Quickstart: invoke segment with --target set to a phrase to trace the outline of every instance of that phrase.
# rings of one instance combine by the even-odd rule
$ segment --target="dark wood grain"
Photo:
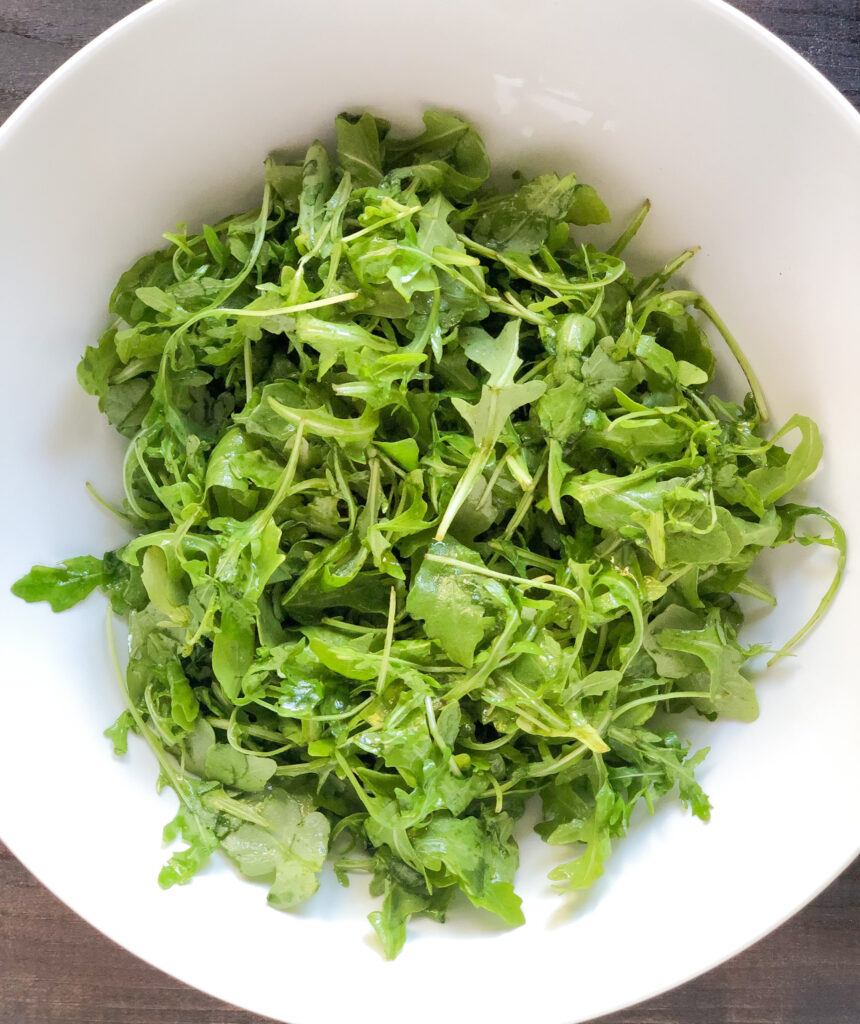
[[[860,107],[860,0],[733,0],[733,5],[759,21],[800,53],[829,79],[855,106]]]
[[[220,1003],[151,968],[105,938],[60,903],[0,844],[0,1024],[262,1024],[263,1018]],[[629,1010],[602,1018],[599,1024],[856,1024],[860,1017],[860,859],[808,907],[756,946],[697,980]],[[92,37],[141,4],[138,0],[0,0],[0,122],[53,70]],[[770,28],[817,66],[856,105],[860,105],[860,1],[849,0],[736,0],[735,5]]]

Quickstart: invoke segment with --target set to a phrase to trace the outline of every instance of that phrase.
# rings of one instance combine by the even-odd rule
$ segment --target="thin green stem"
[[[686,263],[701,250],[700,245],[685,250],[667,264],[663,269],[647,278],[644,286],[635,296],[634,308],[640,307],[653,293],[667,281]]]
[[[131,522],[131,517],[120,508],[101,496],[91,483],[87,480],[85,487],[92,497],[104,508],[122,521],[128,526]]]
[[[492,446],[485,445],[476,449],[463,475],[458,482],[435,534],[435,541],[443,541],[450,527],[459,511],[484,469],[487,461],[492,453]]]
[[[638,209],[629,222],[621,234],[612,245],[608,248],[607,253],[613,256],[620,256],[624,250],[637,233],[644,222],[650,210],[651,206],[650,200],[646,199]]]
[[[808,508],[806,515],[822,517],[833,529],[833,538],[825,539],[816,538],[806,541],[834,547],[837,551],[837,565],[832,581],[809,620],[767,661],[768,668],[784,657],[811,632],[832,602],[840,585],[847,558],[847,541],[845,533],[838,521],[828,513],[818,508]]]
[[[250,339],[246,337],[243,344],[243,356],[245,381],[246,403],[250,403],[253,391],[253,379],[251,353],[251,344]]]
[[[647,704],[679,699],[709,699],[708,691],[677,691],[668,693],[656,694],[642,697],[626,703],[616,708],[612,714],[611,721],[633,708]]]
[[[701,294],[691,291],[679,290],[661,293],[658,298],[660,302],[675,301],[682,305],[697,308],[706,315],[723,338],[742,370],[745,376],[760,414],[762,422],[768,422],[769,412],[761,385],[749,361],[735,338],[725,323],[710,303]]]
[[[257,309],[220,307],[195,316],[194,321],[207,316],[242,318],[250,317],[255,318],[267,318],[286,315],[348,302],[358,297],[359,293],[354,291],[270,309]]]
[[[499,572],[485,567],[450,557],[428,553],[425,557],[429,561],[447,565],[465,572],[483,576],[505,582],[510,582],[525,589],[536,587],[545,590],[562,594],[574,600],[578,605],[582,606],[582,600],[579,594],[569,588],[553,583],[543,577],[532,579]]]
[[[389,604],[387,624],[384,643],[377,681],[376,692],[381,694],[385,688],[391,657],[391,652],[393,640],[397,602],[396,588],[391,586],[389,596]]]

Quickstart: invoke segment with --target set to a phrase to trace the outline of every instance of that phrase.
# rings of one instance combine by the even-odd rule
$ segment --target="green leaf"
[[[109,386],[100,404],[109,421],[124,436],[131,437],[138,431],[151,404],[152,396],[151,381],[147,378],[136,378]]]
[[[336,119],[337,145],[337,156],[340,167],[351,175],[354,185],[358,187],[374,185],[380,181],[383,175],[377,121],[372,115],[366,113],[357,118],[342,114]]]
[[[635,361],[618,357],[617,351],[612,343],[606,343],[604,339],[584,361],[582,367],[582,377],[588,388],[590,404],[597,408],[603,408],[614,402],[616,391],[626,393],[633,389],[642,376],[636,365]]]
[[[248,792],[254,792],[262,790],[272,777],[277,767],[276,762],[270,758],[246,754],[233,748],[228,744],[216,743],[209,748],[205,755],[204,770],[207,777],[221,782],[225,785]]]
[[[128,735],[129,730],[135,731],[135,724],[130,712],[127,710],[121,713],[115,722],[104,731],[104,735],[111,740],[113,751],[116,756],[121,756],[127,753]]]
[[[671,628],[666,618],[659,624],[664,627],[656,631],[651,651],[653,656],[656,649],[668,652],[678,652],[687,657],[682,661],[655,658],[662,674],[677,674],[686,679],[704,666],[707,671],[707,701],[701,707],[744,721],[753,721],[758,715],[758,706],[753,685],[739,670],[749,656],[739,647],[730,630],[716,612],[712,612],[706,623],[691,613],[680,620],[687,625]],[[703,689],[693,680],[689,680],[689,689]],[[678,621],[679,611],[673,617]],[[656,630],[657,620],[651,626]]]
[[[375,443],[378,448],[397,462],[401,467],[410,472],[417,469],[420,452],[418,445],[414,439],[408,438],[403,440],[391,441],[376,441]]]
[[[683,360],[677,360],[677,371],[678,381],[682,386],[689,387],[699,386],[707,383],[709,377],[707,372],[694,364]]]
[[[103,561],[92,556],[81,556],[64,561],[61,567],[34,566],[28,573],[13,584],[11,589],[14,595],[28,602],[47,601],[54,612],[63,611],[77,604],[104,582]]]
[[[111,377],[122,363],[117,353],[116,345],[117,327],[112,327],[101,334],[96,347],[88,346],[77,368],[77,380],[83,390],[92,395],[103,398],[107,391]]]
[[[242,602],[229,598],[224,601],[221,612],[220,627],[215,636],[212,649],[212,668],[215,676],[228,698],[235,702],[240,692],[243,677],[252,664],[256,644],[253,612]]]
[[[496,388],[505,386],[513,382],[515,375],[522,365],[522,361],[518,355],[520,325],[518,320],[508,322],[496,339],[480,329],[474,328],[464,331],[461,339],[466,356],[489,373],[487,386]]]
[[[528,254],[537,252],[546,241],[553,224],[566,218],[576,193],[576,178],[572,173],[560,179],[557,174],[546,174],[538,177],[524,185],[515,192],[503,197],[495,203],[477,221],[473,233],[475,240],[501,252],[512,250]]]
[[[465,202],[489,177],[490,165],[483,142],[476,130],[467,122],[453,114],[437,110],[427,110],[423,115],[425,130],[417,138],[401,140],[386,138],[386,169],[387,173],[407,174],[430,190],[441,190],[454,201]]]
[[[484,638],[496,620],[499,608],[507,605],[509,600],[504,588],[497,582],[459,568],[425,560],[415,577],[405,605],[409,614],[423,621],[426,635],[437,641],[450,658],[458,664],[468,667],[472,665],[476,647]],[[476,553],[455,541],[432,543],[429,553],[480,566],[482,561]]]
[[[294,213],[298,213],[299,207],[299,199],[301,194],[303,173],[301,164],[282,165],[274,163],[268,163],[266,169],[266,180],[284,202],[287,209]]]
[[[373,437],[378,425],[379,417],[374,410],[367,409],[357,418],[343,419],[333,415],[321,408],[314,409],[290,408],[283,405],[274,398],[269,398],[269,405],[277,415],[295,426],[301,425],[305,433],[333,440],[343,447],[359,446],[363,449]]]
[[[636,355],[646,366],[660,376],[671,382],[677,381],[679,373],[677,362],[671,352],[661,346],[650,335],[642,335],[636,346]]]
[[[310,249],[318,242],[325,218],[325,206],[332,193],[333,184],[329,158],[326,149],[320,142],[316,140],[308,149],[302,169],[302,186],[299,199],[298,228],[303,247]]]
[[[481,400],[473,406],[459,398],[452,399],[452,403],[471,429],[477,446],[482,449],[494,443],[503,429],[510,415],[519,408],[534,402],[544,393],[546,385],[541,381],[531,381],[524,383],[513,383],[500,388],[485,386],[482,390]]]
[[[406,925],[412,916],[423,911],[430,901],[430,895],[409,892],[389,880],[386,884],[382,909],[371,913],[368,918],[381,942],[386,960],[394,960],[406,942]]]
[[[564,442],[582,429],[584,416],[588,401],[587,389],[582,381],[569,377],[560,384],[547,390],[538,401],[536,407],[540,423],[549,436],[557,442]]]
[[[586,520],[593,525],[609,531],[616,531],[623,536],[640,541],[647,540],[653,554],[662,563],[665,559],[664,519],[663,512],[666,495],[675,491],[682,483],[680,477],[659,481],[650,478],[648,473],[633,474],[628,477],[619,477],[593,470],[580,476],[575,476],[566,481],[561,491],[562,495],[574,498],[582,508]]]
[[[169,558],[168,552],[157,546],[150,546],[145,550],[142,561],[141,580],[149,598],[153,605],[170,619],[178,624],[187,624],[189,616],[187,611],[188,587],[183,585],[181,570],[176,563],[176,558]]]
[[[489,379],[482,389],[480,400],[474,406],[459,398],[453,398],[451,402],[469,426],[479,448],[485,448],[495,442],[512,412],[521,407],[536,401],[545,391],[546,383],[535,380],[522,383],[513,383],[514,375],[522,364],[518,356],[519,321],[513,321],[504,328],[496,340],[483,332],[472,332],[464,343],[464,350],[468,357],[488,371]]]
[[[751,471],[746,478],[749,485],[757,489],[761,495],[764,505],[771,505],[811,475],[817,467],[823,451],[822,441],[816,424],[806,416],[793,415],[771,440],[771,445],[795,429],[800,432],[800,440],[794,450],[782,464],[771,465]],[[783,451],[777,447],[770,449],[775,454]]]
[[[465,248],[448,222],[450,216],[454,211],[454,207],[441,193],[437,193],[424,204],[418,215],[419,227],[417,235],[417,244],[425,252],[431,254],[438,248],[444,248],[447,252],[456,251],[465,253]]]
[[[576,225],[588,225],[605,223],[611,219],[609,212],[596,190],[590,185],[577,183],[565,219]]]
[[[166,889],[178,884],[187,884],[196,873],[203,868],[219,845],[219,841],[215,834],[216,815],[204,807],[201,801],[201,795],[212,788],[210,783],[199,787],[185,780],[180,793],[181,804],[176,815],[164,828],[163,839],[167,844],[180,836],[187,845],[186,849],[175,852],[159,873],[158,880],[160,887]]]
[[[135,293],[138,299],[146,305],[155,311],[167,314],[172,314],[176,312],[177,306],[176,298],[158,287],[139,287]]]
[[[586,847],[579,857],[557,867],[550,872],[549,877],[563,891],[586,889],[603,874],[605,862],[612,852],[612,830],[620,815],[619,799],[607,780],[597,792],[593,808],[587,818],[572,822],[564,828],[557,828],[553,834],[551,841],[555,843],[583,843]]]
[[[444,870],[454,876],[470,901],[476,906],[487,910],[514,926],[525,923],[520,899],[514,891],[513,882],[518,863],[517,848],[510,835],[510,820],[503,814],[483,821],[473,817],[457,819],[444,815],[435,816],[414,843],[416,852],[430,872]]]
[[[270,885],[268,904],[280,910],[289,910],[308,899],[318,888],[318,875],[327,854],[330,827],[326,816],[311,808],[308,802],[294,797],[279,789],[272,789],[258,802],[251,805],[254,811],[264,819],[265,825],[244,823],[222,840],[222,847],[244,875],[253,880],[266,880]]]

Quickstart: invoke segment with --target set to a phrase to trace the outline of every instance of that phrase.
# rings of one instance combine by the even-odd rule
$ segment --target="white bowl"
[[[840,516],[850,537],[860,537],[857,443],[860,118],[814,70],[752,22],[715,0],[530,0],[438,0],[431,6],[390,1],[160,0],[127,19],[76,56],[29,99],[0,132],[0,311],[5,368],[2,563],[7,584],[32,564],[108,548],[123,538],[83,490],[87,478],[108,495],[118,494],[120,445],[75,381],[75,361],[104,324],[107,295],[119,272],[179,219],[209,219],[255,202],[266,151],[328,134],[337,111],[370,108],[410,127],[425,106],[454,107],[478,123],[497,167],[574,170],[599,187],[620,221],[647,194],[654,211],[636,246],[639,257],[662,261],[692,243],[703,247],[688,276],[732,325],[760,374],[777,421],[798,410],[819,420],[827,450],[810,496]],[[464,914],[444,927],[421,922],[397,962],[385,964],[368,936],[368,899],[359,886],[341,891],[330,876],[308,907],[291,916],[270,911],[259,887],[238,881],[221,861],[187,888],[159,891],[160,827],[172,815],[173,797],[154,794],[155,764],[137,742],[125,764],[112,758],[101,732],[122,707],[107,657],[99,598],[61,617],[3,595],[2,835],[13,851],[57,895],[103,932],[149,962],[218,997],[293,1024],[467,1020],[572,1022],[633,1003],[701,973],[772,929],[824,887],[856,854],[859,840],[860,712],[856,644],[860,589],[853,564],[831,612],[797,655],[761,680],[761,718],[752,725],[690,723],[689,733],[713,746],[702,777],[716,809],[708,827],[689,818],[670,800],[620,844],[604,878],[578,909],[553,895],[544,875],[551,856],[538,840],[525,843],[520,879],[528,925],[504,932]],[[747,634],[777,641],[793,632],[825,583],[826,552],[807,551],[775,579],[781,607]]]

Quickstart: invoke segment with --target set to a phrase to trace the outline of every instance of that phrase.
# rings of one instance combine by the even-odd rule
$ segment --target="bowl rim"
[[[805,78],[857,136],[860,143],[860,112],[827,77],[791,46],[751,16],[740,10],[727,0],[686,0],[690,5],[694,5],[736,26],[741,31],[751,36],[797,74]],[[161,10],[188,2],[188,0],[148,0],[144,4],[123,17],[85,44],[43,80],[12,112],[0,126],[0,150],[4,146],[29,114],[72,73],[94,53],[112,42],[116,38],[133,29],[138,20],[156,16]]]
[[[684,0],[688,5],[697,7],[705,17],[719,18],[768,52],[825,102],[860,146],[860,112],[827,77],[796,50],[753,17],[738,9],[728,0]],[[98,51],[135,29],[139,21],[159,16],[162,12],[189,2],[191,0],[149,0],[121,18],[81,47],[50,74],[18,105],[0,126],[0,155],[37,108]],[[731,952],[711,959],[667,986],[658,983],[632,1004],[625,999],[602,1010],[601,1016],[633,1007],[689,983],[744,952],[778,929],[818,897],[860,857],[860,836],[857,846],[837,869],[823,879],[815,889],[754,935],[733,948]],[[92,928],[150,967],[188,984],[170,969],[155,964],[146,956],[133,950],[94,924],[61,896],[18,855],[15,841],[0,837],[12,854],[53,896],[79,916]],[[208,997],[224,1002],[222,998],[205,989],[198,989]],[[247,1010],[272,1020],[258,1010]]]

